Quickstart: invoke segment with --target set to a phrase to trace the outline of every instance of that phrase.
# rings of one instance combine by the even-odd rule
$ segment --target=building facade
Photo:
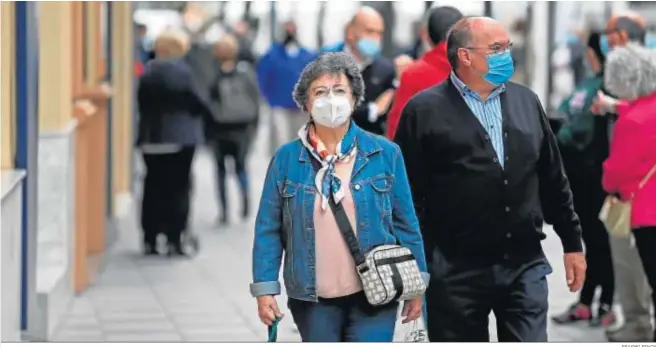
[[[134,42],[131,2],[3,2],[0,7],[2,40],[1,73],[1,115],[2,269],[2,342],[26,340],[47,341],[73,296],[89,287],[102,266],[103,255],[117,238],[118,225],[131,208],[134,101]]]

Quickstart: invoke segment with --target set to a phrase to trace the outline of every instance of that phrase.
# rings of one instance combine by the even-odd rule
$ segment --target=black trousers
[[[615,282],[609,235],[603,224],[598,217],[606,195],[601,184],[602,176],[601,172],[579,172],[571,170],[568,175],[573,196],[575,211],[580,219],[582,230],[582,236],[585,246],[587,268],[585,281],[580,294],[580,303],[588,306],[592,304],[597,287],[601,287],[600,304],[612,306],[615,293]]]
[[[427,314],[427,328],[430,342],[489,342],[489,313],[494,312],[497,324],[498,342],[547,342],[548,286],[546,276],[553,271],[543,255],[526,262],[513,263],[512,258],[507,262],[502,264],[473,266],[464,262],[448,261],[434,253],[431,281],[426,294]]]
[[[227,177],[226,161],[229,157],[233,157],[235,172],[238,179],[240,191],[243,199],[247,199],[248,195],[248,175],[246,169],[246,161],[250,140],[248,134],[244,133],[243,137],[239,139],[234,138],[218,139],[214,140],[212,145],[217,167],[217,187],[220,206],[225,216],[228,205],[227,198],[228,194],[226,181]]]
[[[144,180],[141,217],[141,224],[144,235],[144,244],[155,245],[157,234],[165,233],[170,244],[179,244],[181,234],[187,227],[190,202],[191,182],[191,166],[195,150],[195,147],[184,147],[180,152],[163,154],[144,154],[143,157],[147,172]]]
[[[656,226],[649,227],[637,228],[632,231],[635,238],[636,244],[641,260],[645,272],[649,283],[652,289],[652,298],[653,304],[656,304],[656,252],[653,251],[656,250]],[[653,334],[654,341],[656,341],[656,329]],[[656,309],[654,313],[656,319]]]

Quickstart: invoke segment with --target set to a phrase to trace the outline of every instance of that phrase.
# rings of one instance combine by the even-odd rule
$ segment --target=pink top
[[[321,210],[321,199],[318,193],[315,199],[314,212],[317,290],[319,298],[336,298],[356,293],[362,290],[361,283],[356,270],[354,261],[346,243],[337,226],[332,210],[328,206],[325,210]],[[336,162],[334,171],[341,180],[344,191],[344,197],[341,202],[357,236],[355,208],[350,187],[350,179],[355,160],[347,162]]]
[[[628,199],[635,193],[631,212],[631,224],[633,228],[641,227],[656,226],[656,175],[652,176],[642,189],[638,191],[639,183],[656,162],[656,112],[656,93],[649,96],[640,98],[636,101],[618,106],[618,120],[614,127],[611,141],[610,154],[604,164],[603,187],[609,193],[619,192],[623,199]]]

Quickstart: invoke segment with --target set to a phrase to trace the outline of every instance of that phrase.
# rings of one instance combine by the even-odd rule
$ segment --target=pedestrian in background
[[[624,323],[621,328],[606,331],[609,341],[614,342],[648,341],[652,338],[650,289],[637,249],[630,237],[611,235],[611,247],[616,286],[617,300],[620,304],[624,319]],[[618,47],[622,47],[630,43],[644,45],[646,36],[645,23],[644,18],[635,12],[628,12],[615,15],[609,19],[604,34],[600,39],[601,50],[606,54]],[[604,85],[602,93],[595,101],[592,107],[593,111],[609,122],[609,134],[612,133],[612,126],[618,117],[616,107],[618,103],[617,96],[612,95]]]
[[[608,154],[608,120],[604,117],[598,117],[591,111],[590,107],[603,86],[603,70],[605,59],[600,43],[600,33],[590,33],[585,56],[594,73],[578,85],[573,93],[563,101],[559,109],[564,115],[565,120],[557,134],[558,144],[562,154],[563,163],[569,180],[574,200],[574,208],[581,221],[582,235],[585,245],[587,267],[586,278],[578,301],[564,312],[553,317],[554,321],[561,324],[577,322],[582,320],[589,321],[591,325],[608,327],[615,323],[613,304],[615,292],[615,283],[609,236],[605,227],[598,217],[606,195],[602,187],[602,164]],[[593,301],[598,286],[602,290],[596,315],[592,311]]]
[[[431,47],[429,51],[417,61],[406,68],[400,79],[400,83],[395,95],[393,104],[387,118],[387,138],[393,139],[403,108],[410,98],[421,91],[444,81],[449,75],[451,68],[447,57],[446,42],[447,35],[451,27],[464,16],[459,11],[452,7],[445,6],[431,9],[427,18],[428,43],[425,44]]]
[[[361,7],[355,14],[346,28],[344,41],[323,49],[322,52],[346,52],[354,58],[361,70],[365,85],[365,91],[363,103],[354,111],[353,119],[360,128],[378,135],[384,135],[386,116],[393,98],[397,79],[395,66],[389,59],[380,56],[382,39],[384,31],[384,22],[382,16],[374,9],[370,7]]]
[[[184,34],[176,32],[166,32],[155,39],[154,45],[155,59],[147,64],[144,72],[139,81],[137,95],[139,114],[138,135],[137,144],[142,152],[146,170],[143,186],[143,197],[141,215],[141,223],[144,235],[143,246],[145,254],[157,254],[156,239],[158,234],[163,233],[167,238],[169,255],[184,255],[180,237],[187,228],[190,201],[191,179],[191,166],[196,146],[204,142],[203,125],[203,118],[211,117],[211,111],[207,101],[203,96],[202,89],[184,58],[189,46],[188,38]]]
[[[445,82],[420,92],[405,105],[395,139],[403,153],[431,270],[431,282],[426,293],[428,334],[431,342],[489,342],[488,317],[493,311],[497,324],[497,334],[499,342],[547,342],[548,286],[546,276],[553,271],[540,244],[546,236],[542,230],[544,221],[552,224],[563,245],[566,280],[571,292],[579,291],[585,276],[585,259],[582,252],[581,227],[572,203],[572,195],[562,165],[555,137],[550,128],[543,108],[536,94],[526,87],[509,81],[514,72],[509,36],[502,24],[489,17],[462,18],[453,26],[447,38],[447,53],[453,72]]]
[[[384,138],[370,134],[357,126],[352,120],[353,111],[364,94],[364,81],[356,62],[350,55],[341,52],[324,54],[305,68],[294,90],[294,99],[303,111],[309,113],[308,122],[298,133],[299,138],[282,146],[275,154],[267,171],[255,227],[253,251],[253,281],[250,292],[257,298],[259,316],[263,323],[270,325],[282,316],[275,297],[282,291],[278,279],[284,251],[283,275],[290,311],[304,342],[393,342],[398,303],[394,300],[382,306],[372,306],[365,297],[354,259],[334,214],[329,199],[341,206],[362,254],[380,245],[399,245],[408,249],[416,261],[424,281],[428,280],[423,244],[412,203],[409,185],[402,156],[397,146]],[[419,296],[405,302],[403,311],[404,323],[416,320],[421,315],[423,299]]]
[[[298,131],[307,121],[306,115],[299,111],[292,97],[293,88],[303,69],[308,63],[316,58],[316,54],[302,46],[297,38],[296,24],[290,21],[283,24],[283,34],[279,42],[273,43],[265,55],[261,57],[257,65],[257,76],[261,92],[272,111],[272,119],[275,128],[274,137],[277,147],[295,138]]]
[[[631,206],[630,224],[642,265],[652,290],[652,303],[656,303],[656,252],[656,177],[656,52],[639,44],[629,44],[614,49],[608,54],[605,79],[605,86],[608,91],[623,101],[616,106],[619,117],[614,129],[611,141],[610,156],[604,163],[603,186],[608,193],[616,195],[618,199],[629,202]],[[651,337],[650,341],[656,341],[656,329]]]
[[[247,155],[257,129],[260,113],[260,100],[258,87],[254,69],[247,61],[238,62],[239,46],[237,38],[231,34],[224,34],[214,46],[215,64],[217,71],[209,92],[214,118],[208,120],[206,127],[206,134],[214,153],[217,173],[217,190],[220,210],[219,219],[220,225],[229,223],[228,197],[226,180],[227,176],[226,159],[233,158],[235,173],[238,179],[241,199],[241,209],[240,214],[243,219],[248,218],[250,209],[248,174],[246,169]]]

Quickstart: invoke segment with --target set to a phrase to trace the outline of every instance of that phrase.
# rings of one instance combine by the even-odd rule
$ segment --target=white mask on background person
[[[312,106],[311,113],[312,119],[318,124],[330,128],[336,128],[344,124],[349,120],[352,113],[352,106],[348,97],[339,95],[333,95],[332,93],[327,96],[323,96],[316,99]]]

